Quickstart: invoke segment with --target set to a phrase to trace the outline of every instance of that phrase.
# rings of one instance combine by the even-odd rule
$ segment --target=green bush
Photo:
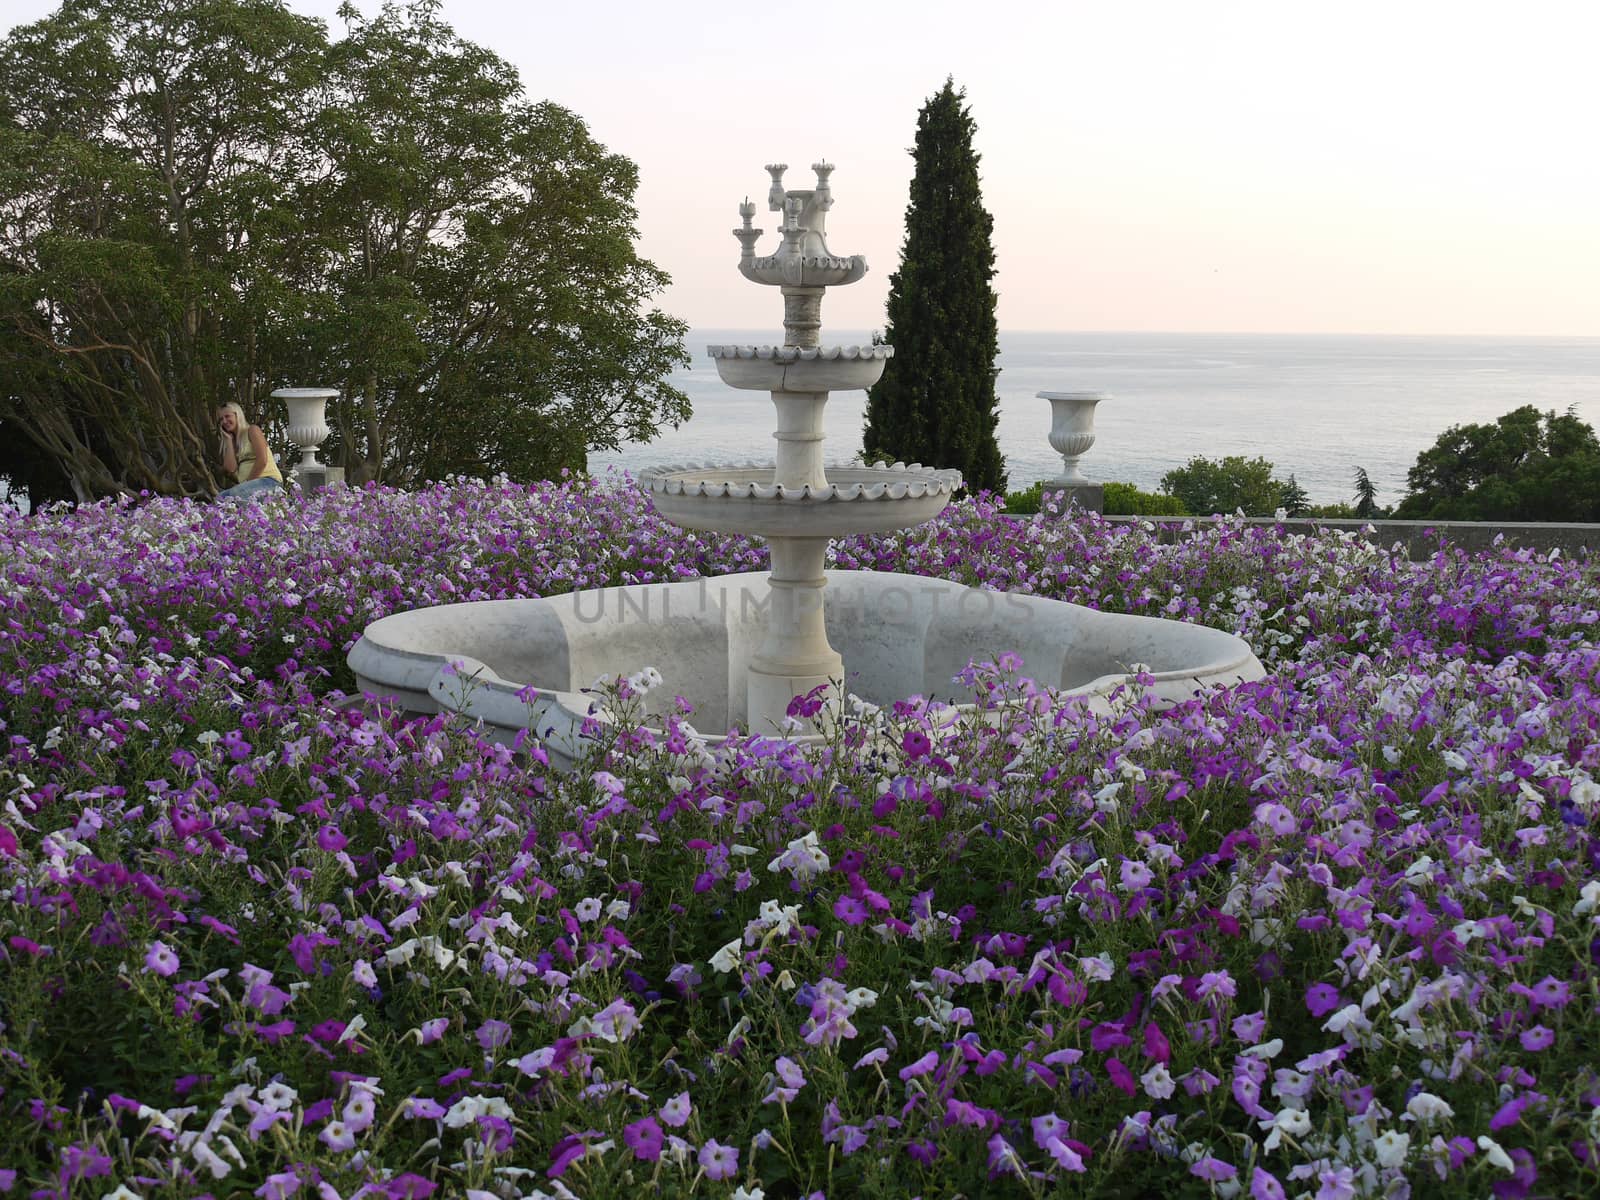
[[[1043,481],[1037,481],[1028,488],[1018,492],[1008,493],[1003,511],[1008,514],[1017,515],[1033,515],[1041,510]]]
[[[1168,471],[1160,481],[1160,490],[1179,499],[1187,511],[1196,515],[1231,514],[1240,509],[1248,516],[1272,516],[1279,507],[1294,508],[1285,502],[1287,485],[1273,477],[1274,465],[1262,457],[1247,460],[1241,456],[1227,456],[1218,461],[1195,455],[1184,467]],[[1305,495],[1295,484],[1296,508]]]
[[[1176,496],[1142,491],[1133,484],[1125,482],[1107,482],[1104,486],[1104,513],[1109,515],[1164,516],[1180,516],[1189,514],[1182,501]]]
[[[1104,510],[1105,515],[1172,516],[1188,515],[1181,501],[1173,496],[1142,491],[1135,484],[1124,482],[1106,482],[1104,486]],[[1043,481],[1038,481],[1025,490],[1007,494],[1004,512],[1014,515],[1030,515],[1038,513],[1043,507]]]

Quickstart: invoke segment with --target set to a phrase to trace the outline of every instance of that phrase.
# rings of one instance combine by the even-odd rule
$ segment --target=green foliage
[[[1344,502],[1336,502],[1331,504],[1317,505],[1311,505],[1301,515],[1312,518],[1343,519],[1357,519],[1363,516],[1351,505]]]
[[[879,382],[869,392],[864,439],[867,460],[882,458],[960,469],[968,489],[1005,493],[1006,476],[996,437],[999,403],[995,391],[995,362],[998,351],[991,215],[983,208],[977,155],[972,146],[975,124],[960,92],[950,79],[920,110],[914,153],[915,165],[899,269],[891,276],[885,337],[897,350]]]
[[[1363,467],[1357,466],[1354,473],[1354,481],[1356,490],[1353,513],[1358,518],[1372,518],[1383,514],[1383,510],[1378,505],[1376,499],[1377,489]]]
[[[1109,482],[1103,485],[1103,511],[1105,515],[1188,515],[1181,502],[1172,496],[1142,491],[1133,484],[1124,482]],[[1037,481],[1025,490],[1009,493],[1003,510],[1010,515],[1031,515],[1040,512],[1043,506],[1043,481]]]
[[[1241,509],[1246,516],[1273,516],[1279,507],[1287,508],[1286,499],[1294,499],[1304,505],[1305,493],[1294,485],[1298,495],[1286,495],[1287,485],[1273,478],[1273,464],[1261,457],[1248,460],[1241,456],[1227,456],[1217,462],[1197,455],[1183,467],[1168,471],[1159,482],[1162,491],[1177,498],[1190,513],[1197,515],[1232,514]]]
[[[1494,424],[1453,425],[1440,436],[1433,447],[1422,452],[1408,474],[1409,493],[1394,510],[1395,518],[1417,520],[1600,521],[1600,444],[1592,427],[1571,412],[1542,414],[1530,404],[1500,417]]]
[[[1174,496],[1143,491],[1131,483],[1123,482],[1106,482],[1104,486],[1104,511],[1106,515],[1167,516],[1190,515],[1181,500]]]
[[[1289,479],[1279,485],[1279,507],[1283,509],[1288,517],[1295,518],[1307,515],[1311,507],[1309,497],[1292,472]]]
[[[595,142],[574,113],[526,98],[513,66],[453,33],[428,0],[386,5],[370,19],[345,5],[346,37],[331,42],[323,23],[294,15],[278,0],[68,0],[57,13],[0,41],[0,421],[14,422],[84,495],[136,490],[205,495],[216,486],[212,410],[235,399],[274,436],[284,415],[267,393],[288,383],[338,385],[325,454],[353,478],[411,484],[450,473],[540,477],[688,416],[688,399],[665,382],[683,356],[683,324],[646,307],[668,277],[634,252],[636,167]]]
[[[1006,513],[1014,515],[1035,515],[1041,510],[1042,502],[1043,481],[1037,481],[1024,490],[1007,494],[1004,509]]]

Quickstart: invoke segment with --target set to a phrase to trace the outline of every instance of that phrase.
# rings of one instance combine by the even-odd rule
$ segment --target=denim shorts
[[[262,498],[273,493],[281,493],[284,486],[277,480],[268,476],[263,476],[249,480],[219,492],[217,498],[219,502],[242,503]]]

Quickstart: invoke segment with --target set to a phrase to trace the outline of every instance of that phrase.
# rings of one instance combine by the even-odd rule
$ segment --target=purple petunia
[[[623,1141],[637,1159],[649,1162],[657,1161],[661,1155],[664,1133],[654,1118],[646,1117],[624,1126]]]
[[[724,1145],[713,1139],[708,1139],[698,1151],[697,1161],[710,1180],[719,1181],[731,1178],[738,1172],[739,1152],[736,1147]]]

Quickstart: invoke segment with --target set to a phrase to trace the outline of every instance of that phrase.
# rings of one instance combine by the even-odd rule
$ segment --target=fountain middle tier
[[[820,347],[731,345],[711,345],[706,348],[724,383],[739,390],[763,390],[779,393],[822,393],[870,388],[882,376],[887,360],[893,356],[893,347],[886,345]]]
[[[876,464],[870,467],[828,466],[825,483],[792,485],[775,482],[773,465],[680,465],[642,471],[638,478],[658,513],[672,523],[690,528],[777,538],[823,538],[887,532],[923,524],[940,513],[962,482],[959,471],[929,469],[918,464]]]

